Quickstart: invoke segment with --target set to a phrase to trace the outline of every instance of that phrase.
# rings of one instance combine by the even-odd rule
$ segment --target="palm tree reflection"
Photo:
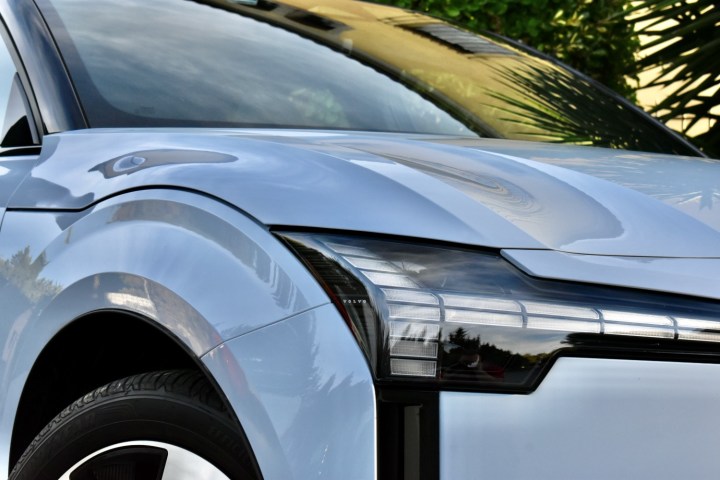
[[[497,82],[487,89],[488,96],[502,103],[494,106],[501,112],[503,121],[516,126],[512,133],[514,137],[525,137],[529,140],[639,150],[648,150],[648,143],[652,144],[660,151],[672,151],[673,146],[661,135],[648,139],[646,123],[641,126],[641,118],[612,96],[599,94],[591,81],[580,77],[574,77],[558,68],[528,64],[514,70],[499,64],[490,67]]]

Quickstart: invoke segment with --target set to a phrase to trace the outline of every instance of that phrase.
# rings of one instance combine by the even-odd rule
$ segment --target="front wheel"
[[[27,480],[48,479],[71,480],[242,480],[257,478],[244,437],[229,415],[212,387],[198,371],[164,371],[133,376],[110,383],[80,398],[58,415],[31,443],[11,473],[9,480]]]

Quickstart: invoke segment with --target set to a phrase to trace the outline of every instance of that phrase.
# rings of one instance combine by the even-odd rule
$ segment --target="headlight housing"
[[[349,235],[284,233],[283,237],[324,286],[350,325],[366,355],[378,381],[438,388],[525,391],[533,390],[557,355],[612,356],[655,358],[683,357],[688,360],[701,359],[706,361],[720,354],[719,303],[656,293],[536,279],[521,272],[495,252]]]

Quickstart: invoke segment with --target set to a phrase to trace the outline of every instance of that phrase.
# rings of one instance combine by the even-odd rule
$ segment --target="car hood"
[[[10,201],[9,208],[52,209],[82,209],[119,192],[155,186],[191,189],[213,195],[239,208],[268,226],[336,229],[406,236],[495,248],[547,249],[576,254],[720,259],[720,163],[706,159],[658,155],[593,148],[495,140],[409,135],[289,131],[162,130],[91,130],[46,136],[40,161]]]

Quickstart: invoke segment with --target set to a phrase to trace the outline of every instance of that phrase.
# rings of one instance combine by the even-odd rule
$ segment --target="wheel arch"
[[[142,367],[144,371],[190,365],[202,371],[224,400],[222,389],[198,359],[222,342],[327,302],[327,297],[298,260],[267,230],[237,210],[210,197],[191,192],[157,188],[125,193],[97,204],[87,211],[8,211],[3,222],[3,236],[7,239],[0,250],[5,283],[0,285],[1,298],[13,298],[0,325],[0,338],[4,338],[0,384],[6,387],[0,419],[0,440],[13,450],[0,460],[11,468],[35,430],[44,426],[43,422],[83,394],[114,379],[108,375],[127,376]],[[59,381],[70,376],[78,377],[75,386],[49,403],[36,418],[26,419],[37,396],[53,396]],[[137,357],[141,349],[127,346],[133,336],[143,336],[142,350],[149,352],[146,365]],[[95,356],[104,360],[78,370],[77,365]],[[117,354],[126,362],[107,360]],[[12,239],[24,239],[22,243],[12,243]]]
[[[14,422],[10,447],[9,470],[13,467],[25,449],[44,426],[73,401],[98,387],[117,379],[149,371],[167,369],[191,369],[201,371],[215,388],[220,398],[226,398],[196,356],[180,341],[164,328],[153,321],[136,313],[117,310],[98,310],[82,316],[65,326],[45,345],[30,371],[21,394]],[[88,337],[94,339],[88,343]]]

